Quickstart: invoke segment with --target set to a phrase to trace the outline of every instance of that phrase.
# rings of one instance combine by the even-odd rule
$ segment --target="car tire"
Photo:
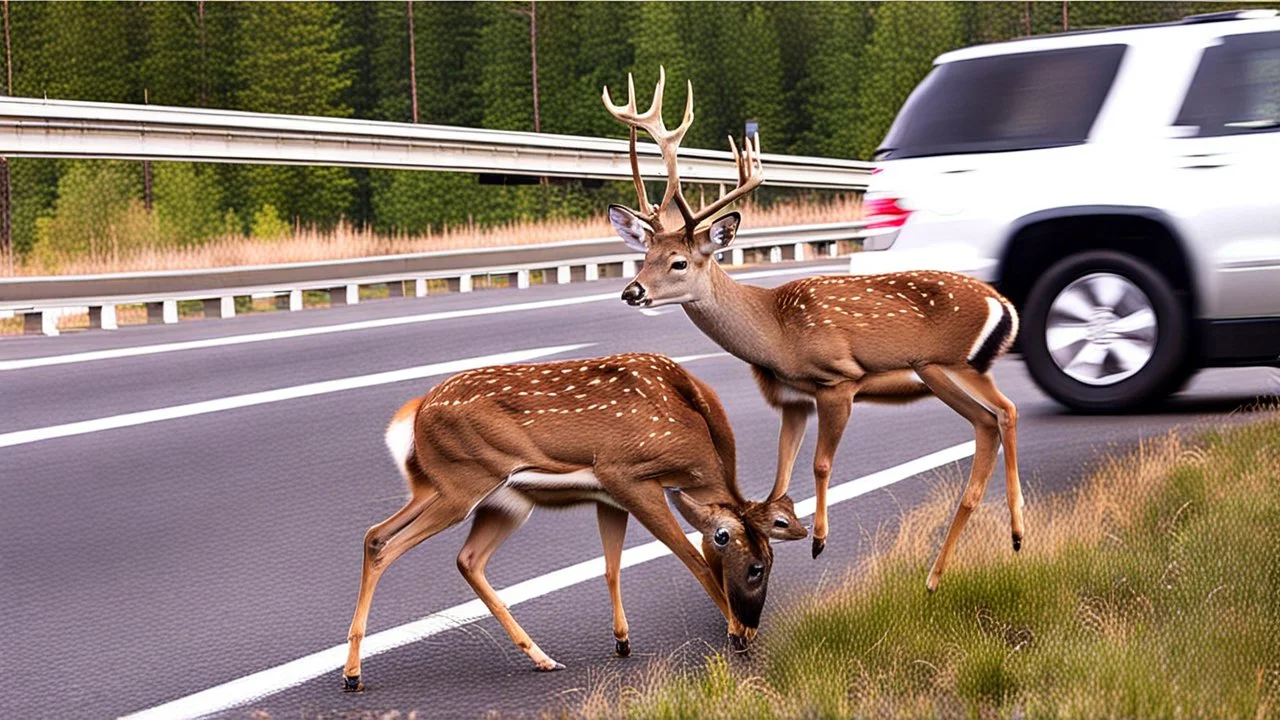
[[[1066,257],[1049,268],[1034,284],[1024,305],[1020,342],[1028,369],[1038,386],[1057,401],[1074,410],[1092,413],[1123,412],[1155,403],[1176,390],[1190,376],[1189,315],[1170,282],[1157,269],[1135,256],[1113,251],[1092,251]]]

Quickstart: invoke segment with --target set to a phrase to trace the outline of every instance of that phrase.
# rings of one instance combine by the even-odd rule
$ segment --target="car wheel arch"
[[[1179,291],[1189,316],[1196,317],[1198,302],[1195,277],[1186,243],[1173,218],[1161,209],[1143,206],[1105,205],[1084,205],[1049,209],[1026,214],[1012,223],[1003,243],[995,276],[996,286],[1020,307],[1025,303],[1027,294],[1041,274],[1058,261],[1075,253],[1096,250],[1114,250],[1128,253],[1153,264],[1166,275]],[[1080,233],[1086,234],[1079,242],[1068,247],[1046,245],[1045,240]],[[1098,231],[1121,232],[1121,236],[1097,237]]]

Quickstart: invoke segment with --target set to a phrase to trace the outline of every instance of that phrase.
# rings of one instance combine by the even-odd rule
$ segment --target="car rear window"
[[[1084,142],[1112,84],[1127,46],[1115,44],[994,56],[946,63],[936,66],[908,98],[875,156],[879,160],[947,154],[1011,151],[1071,145]]]
[[[1280,131],[1280,31],[1227,36],[1220,44],[1206,49],[1175,124],[1197,127],[1196,136],[1204,137]]]

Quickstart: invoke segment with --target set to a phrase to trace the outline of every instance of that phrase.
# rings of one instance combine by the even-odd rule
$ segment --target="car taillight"
[[[912,211],[899,205],[901,198],[891,197],[880,197],[865,200],[863,204],[864,214],[868,222],[867,229],[898,228],[905,224]]]

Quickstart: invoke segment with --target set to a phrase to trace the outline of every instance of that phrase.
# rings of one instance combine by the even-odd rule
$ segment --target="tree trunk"
[[[411,90],[412,122],[416,124],[419,120],[419,109],[416,76],[416,46],[414,25],[413,0],[407,0],[407,5],[409,40],[410,82]]]
[[[204,0],[197,0],[197,15],[200,52],[200,83],[199,104],[203,107],[208,105],[208,73],[207,52],[204,8],[205,4]]]
[[[1063,0],[1062,5],[1062,28],[1065,33],[1069,28],[1069,19],[1068,0]]]
[[[532,92],[533,96],[533,110],[534,132],[541,132],[540,127],[539,95],[538,78],[537,47],[536,12],[536,0],[530,0],[530,8],[529,12],[531,37]]]
[[[8,159],[0,156],[0,254],[11,259],[13,254],[13,243],[11,219],[12,215],[10,169]],[[6,95],[12,95],[13,89],[13,80],[9,12],[9,0],[3,0],[3,23],[6,65]]]
[[[1025,32],[1027,36],[1032,36],[1032,22],[1031,18],[1032,8],[1032,3],[1028,0],[1025,4],[1024,14]]]

